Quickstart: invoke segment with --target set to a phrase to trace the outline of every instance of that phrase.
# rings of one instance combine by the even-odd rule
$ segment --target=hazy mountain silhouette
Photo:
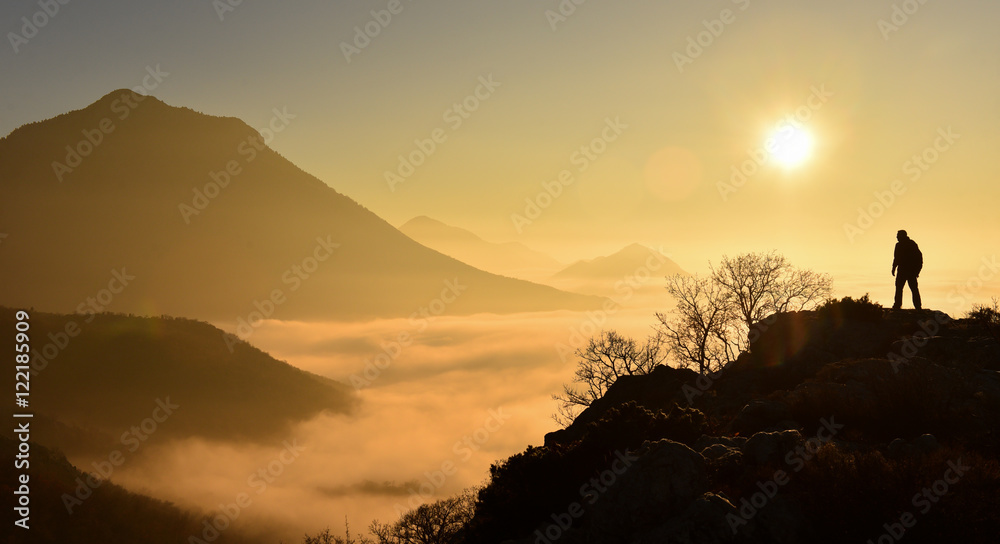
[[[261,134],[238,119],[215,117],[169,105],[119,89],[85,108],[18,128],[0,141],[0,232],[7,233],[0,254],[0,303],[68,313],[109,285],[113,269],[136,277],[113,301],[111,310],[149,315],[167,314],[209,319],[245,317],[278,289],[278,318],[357,318],[411,315],[440,297],[448,299],[447,313],[503,312],[597,308],[602,300],[486,273],[421,246],[357,203],[334,190],[261,144]],[[275,129],[290,117],[276,110]],[[461,296],[445,292],[457,282]],[[227,165],[235,172],[225,184]],[[213,185],[212,172],[225,186]],[[327,259],[308,262],[314,253]]]
[[[533,250],[518,242],[495,243],[486,241],[470,231],[449,225],[425,216],[418,216],[400,226],[399,230],[419,243],[478,268],[499,274],[516,275],[523,273],[543,273],[547,271],[558,270],[562,265],[553,258],[541,252]]]
[[[346,385],[296,368],[242,342],[235,343],[231,352],[222,331],[206,323],[186,319],[133,317],[98,313],[88,324],[87,317],[32,312],[30,322],[35,357],[31,365],[39,371],[31,381],[31,405],[36,414],[31,438],[69,453],[106,450],[120,440],[121,434],[156,413],[167,420],[156,427],[157,439],[200,436],[217,440],[266,440],[283,436],[289,425],[312,417],[322,412],[347,413],[356,401]],[[0,307],[0,326],[14,331],[13,310]],[[13,333],[0,340],[0,348],[13,352]],[[70,322],[79,333],[73,337],[65,333]],[[13,390],[13,373],[2,380]]]
[[[611,255],[597,257],[593,259],[577,261],[556,273],[553,277],[557,279],[601,280],[618,279],[636,274],[637,270],[644,268],[653,272],[655,276],[662,277],[677,274],[687,274],[680,267],[666,255],[642,245],[634,243]]]

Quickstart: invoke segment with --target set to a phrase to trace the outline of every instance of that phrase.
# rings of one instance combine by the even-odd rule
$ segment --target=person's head
[[[901,241],[908,238],[907,233],[905,230],[899,230],[897,233],[897,241]]]

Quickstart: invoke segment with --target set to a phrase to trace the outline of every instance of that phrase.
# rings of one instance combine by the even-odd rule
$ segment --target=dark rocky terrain
[[[1000,345],[996,317],[953,319],[941,312],[890,311],[848,298],[816,310],[775,315],[756,326],[750,351],[720,371],[703,377],[690,370],[660,366],[648,375],[622,377],[567,428],[547,435],[543,447],[532,447],[492,467],[489,483],[480,491],[475,516],[467,528],[466,541],[534,543],[563,542],[637,543],[810,542],[996,542],[1000,527],[996,506],[1000,495]]]

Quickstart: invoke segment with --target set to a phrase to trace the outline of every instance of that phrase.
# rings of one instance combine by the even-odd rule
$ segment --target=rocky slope
[[[533,447],[492,467],[490,482],[482,489],[467,541],[534,543],[565,542],[635,543],[812,542],[919,542],[996,542],[1000,517],[993,508],[1000,493],[1000,345],[996,325],[929,312],[884,312],[876,306],[847,299],[815,311],[775,315],[758,325],[751,351],[718,372],[704,377],[688,370],[660,367],[649,375],[621,378],[566,429],[546,435],[544,447]]]

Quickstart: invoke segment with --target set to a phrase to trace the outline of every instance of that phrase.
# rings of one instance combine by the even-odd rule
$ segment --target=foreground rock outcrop
[[[993,507],[1000,492],[1000,346],[994,330],[972,319],[955,320],[940,312],[892,312],[847,300],[816,311],[779,314],[757,325],[758,339],[739,359],[714,375],[702,376],[688,370],[660,367],[647,375],[622,378],[565,429],[546,435],[544,447],[532,448],[492,467],[490,483],[480,492],[476,514],[467,532],[466,542],[581,543],[876,542],[882,540],[996,542],[1000,518]]]

